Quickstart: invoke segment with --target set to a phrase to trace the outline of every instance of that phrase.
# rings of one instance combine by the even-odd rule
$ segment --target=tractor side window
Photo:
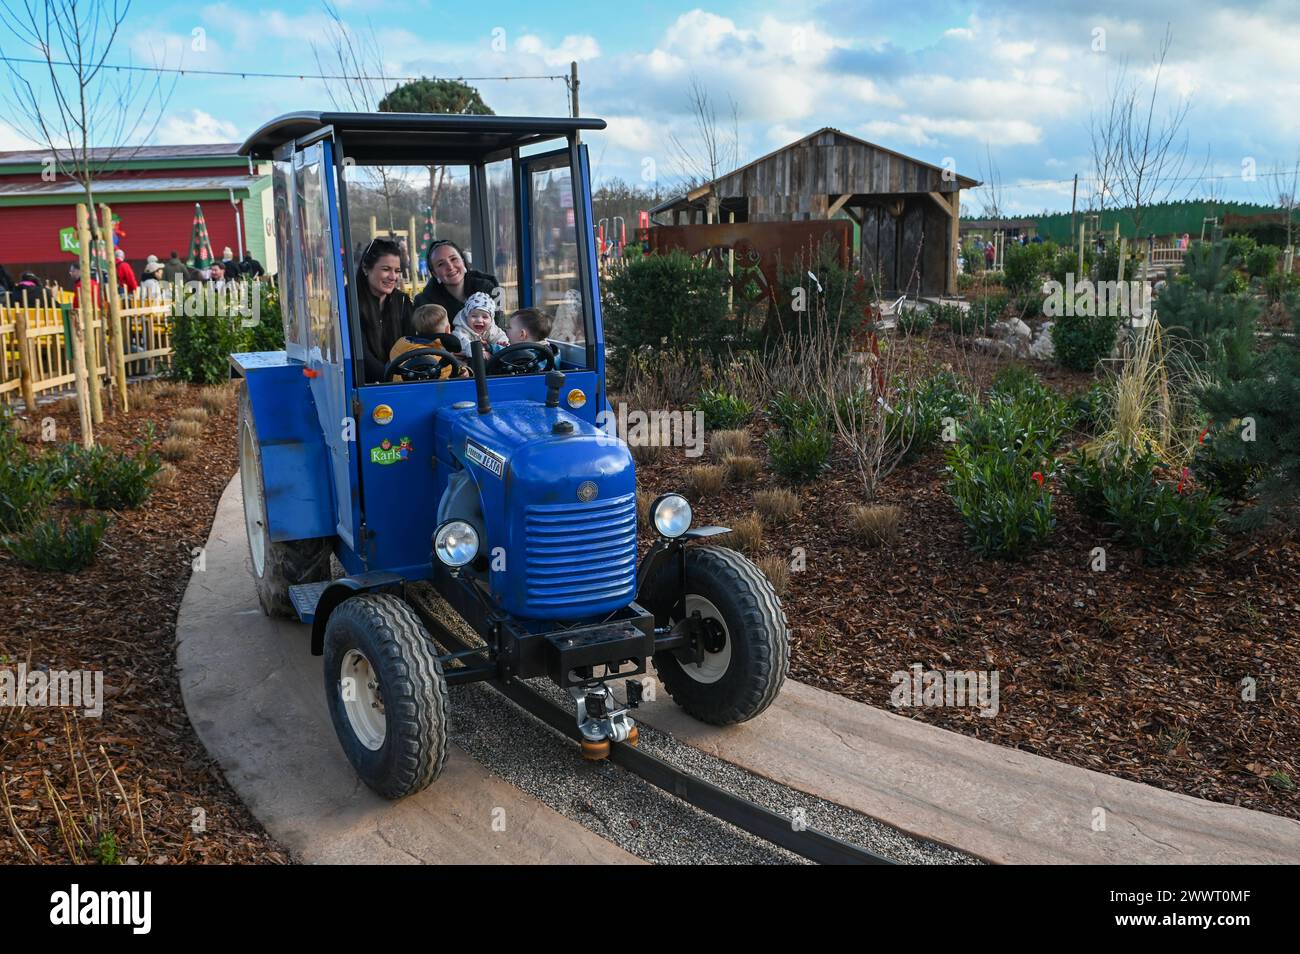
[[[552,168],[532,168],[529,173],[533,275],[532,304],[547,311],[553,318],[551,339],[560,342],[584,343],[586,339],[577,238],[577,216],[573,178],[566,159],[563,164]]]
[[[300,310],[306,317],[309,348],[318,349],[323,363],[332,364],[340,360],[342,355],[337,316],[334,245],[331,239],[322,177],[323,153],[319,143],[298,154],[294,173],[296,193],[299,246],[293,250],[299,255],[299,268],[303,300]]]
[[[491,271],[495,276],[500,289],[498,303],[501,314],[499,322],[504,323],[505,317],[519,308],[518,264],[516,228],[516,207],[512,163],[510,158],[486,165],[487,201],[490,236],[486,245],[493,257]]]
[[[286,350],[290,357],[300,360],[306,360],[307,337],[305,311],[301,306],[301,265],[293,243],[294,188],[292,163],[288,161],[274,161],[273,166],[272,183],[277,247],[280,251],[279,283]]]

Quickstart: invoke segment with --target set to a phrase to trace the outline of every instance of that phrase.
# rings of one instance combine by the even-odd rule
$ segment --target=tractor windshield
[[[587,368],[590,310],[584,300],[578,229],[583,217],[575,191],[568,147],[517,160],[509,156],[478,164],[389,164],[346,162],[343,167],[347,201],[347,242],[355,264],[375,237],[393,240],[401,250],[401,291],[411,300],[410,313],[423,304],[442,305],[454,335],[456,316],[475,293],[488,294],[496,305],[495,328],[482,337],[494,351],[505,348],[510,315],[520,308],[539,308],[551,322],[547,339],[555,345],[563,368]],[[452,283],[431,267],[429,253],[450,242],[459,254]]]

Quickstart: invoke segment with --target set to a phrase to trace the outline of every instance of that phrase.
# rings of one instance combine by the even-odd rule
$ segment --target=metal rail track
[[[790,818],[689,774],[662,759],[625,744],[611,743],[609,760],[626,770],[711,816],[743,830],[765,841],[819,864],[861,865],[894,865],[895,861],[810,827],[796,828]],[[488,683],[507,698],[554,729],[576,741],[582,740],[574,715],[518,680],[490,679]],[[468,644],[427,611],[419,612],[434,639],[465,665],[484,666],[489,663],[486,649]]]

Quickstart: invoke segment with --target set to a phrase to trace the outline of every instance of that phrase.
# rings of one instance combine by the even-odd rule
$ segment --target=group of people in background
[[[163,297],[165,287],[173,285],[178,278],[183,283],[193,281],[214,282],[220,290],[229,282],[254,280],[266,273],[263,267],[247,250],[240,260],[229,246],[222,249],[222,259],[205,268],[196,268],[181,259],[178,252],[173,250],[168,259],[162,261],[155,255],[149,255],[138,277],[122,249],[114,249],[113,284],[128,295],[141,291],[145,298]],[[16,282],[0,264],[0,304],[20,304],[24,299],[30,304],[51,301],[57,282],[44,282],[33,272],[23,272]],[[79,262],[74,262],[69,267],[68,284],[74,291],[74,301],[79,300],[82,276]],[[92,267],[92,288],[97,299],[108,284],[103,269]]]

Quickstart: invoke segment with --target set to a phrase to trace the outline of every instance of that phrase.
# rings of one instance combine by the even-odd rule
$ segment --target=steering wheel
[[[438,346],[426,346],[409,350],[387,363],[383,376],[383,381],[389,381],[396,374],[401,376],[404,381],[425,380],[433,380],[439,378],[443,369],[450,364],[454,374],[459,375],[464,368],[463,362],[453,354]]]
[[[521,342],[511,345],[491,356],[486,368],[487,374],[498,373],[514,374],[551,371],[557,368],[556,355],[549,344],[538,342]]]

